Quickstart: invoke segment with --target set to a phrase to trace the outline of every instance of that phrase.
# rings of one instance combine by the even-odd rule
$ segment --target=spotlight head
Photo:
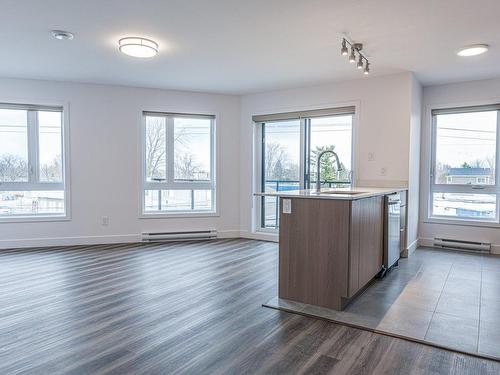
[[[364,66],[363,63],[363,59],[360,53],[359,59],[357,65],[357,69],[361,70],[361,68],[362,70]]]
[[[366,65],[364,71],[364,75],[368,75],[370,71],[369,63],[367,60]]]
[[[342,42],[341,55],[346,56],[348,55],[348,50],[345,39],[344,38]]]
[[[351,48],[351,53],[349,57],[349,61],[350,63],[354,63],[356,62],[356,58],[355,51],[354,47]]]

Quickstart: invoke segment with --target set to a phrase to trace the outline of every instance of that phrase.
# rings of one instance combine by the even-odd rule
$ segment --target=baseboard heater
[[[204,230],[202,231],[187,231],[165,232],[156,232],[142,233],[142,242],[157,242],[180,241],[207,240],[213,239],[217,238],[217,230]]]
[[[447,239],[443,238],[434,238],[434,246],[436,247],[453,249],[457,249],[467,251],[471,251],[485,253],[491,253],[491,243],[481,242],[468,241]]]

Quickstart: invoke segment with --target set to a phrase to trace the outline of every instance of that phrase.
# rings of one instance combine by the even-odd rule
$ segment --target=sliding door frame
[[[263,164],[264,160],[265,130],[265,121],[253,121],[254,129],[254,158],[253,179],[254,191],[263,192],[264,187],[265,171]],[[301,189],[310,189],[310,154],[310,139],[311,117],[304,117],[302,118],[297,118],[300,122],[300,146],[299,169],[300,182],[299,183]],[[317,110],[328,108],[355,107],[352,114],[351,133],[351,186],[357,186],[357,175],[358,167],[357,148],[358,142],[357,131],[360,106],[359,102],[350,102],[320,107]],[[278,229],[272,228],[266,228],[262,226],[263,221],[265,198],[253,196],[252,199],[254,209],[252,217],[252,233],[258,232],[276,234]],[[286,111],[287,112],[299,111],[303,110],[312,111],[317,109],[295,109]],[[277,113],[286,112],[282,109],[273,112]],[[327,115],[313,117],[329,117]],[[330,115],[335,117],[335,114]]]

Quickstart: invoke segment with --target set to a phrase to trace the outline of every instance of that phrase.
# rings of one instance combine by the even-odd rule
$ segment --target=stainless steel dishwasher
[[[400,209],[401,199],[399,193],[394,193],[385,196],[384,232],[384,269],[383,274],[390,270],[393,266],[397,266],[400,256]]]

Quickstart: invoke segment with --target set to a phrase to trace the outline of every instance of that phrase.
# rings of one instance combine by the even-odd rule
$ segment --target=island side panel
[[[282,200],[290,198],[280,198],[280,232],[279,278],[279,297],[305,303],[337,309],[341,309],[341,298],[347,296],[348,278],[349,229],[350,223],[350,202],[346,200],[304,199],[299,198],[291,199],[291,214],[283,213],[283,208]]]
[[[360,223],[361,217],[361,204],[358,204],[357,201],[352,201],[351,206],[351,223],[349,253],[349,275],[348,293],[347,297],[350,298],[354,296],[360,289],[359,278],[360,234],[361,227]]]
[[[382,268],[383,260],[383,228],[384,222],[383,218],[384,212],[384,200],[383,196],[374,197],[352,201],[353,206],[352,211],[353,215],[352,220],[352,236],[357,240],[352,245],[353,253],[358,253],[357,257],[358,261],[358,286],[356,291],[362,288],[375,277]],[[356,292],[350,289],[349,293],[350,297]],[[355,267],[355,264],[351,263],[351,267]],[[359,249],[353,247],[358,245]]]

